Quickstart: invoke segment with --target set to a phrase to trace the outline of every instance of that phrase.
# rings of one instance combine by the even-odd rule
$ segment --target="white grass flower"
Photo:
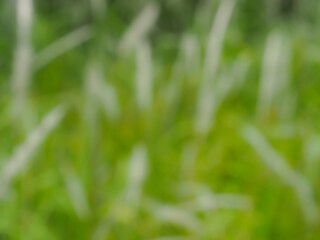
[[[199,72],[200,66],[200,49],[197,37],[191,34],[187,34],[183,36],[180,46],[179,52],[176,60],[173,66],[171,74],[168,83],[166,87],[165,98],[168,106],[175,106],[179,99],[181,95],[183,84],[183,77],[189,74],[195,76],[196,73]]]
[[[137,69],[136,78],[136,97],[138,106],[140,110],[145,110],[150,109],[153,99],[153,68],[151,48],[149,42],[143,41],[138,44],[136,51],[136,65]]]
[[[245,194],[225,193],[213,193],[208,186],[202,184],[191,182],[186,182],[180,185],[179,192],[190,200],[186,201],[182,205],[184,208],[194,212],[204,212],[208,211],[225,209],[230,210],[236,210],[247,211],[253,209],[253,205],[251,197]]]
[[[91,105],[89,111],[92,112],[87,114],[91,115],[88,117],[94,117],[92,111],[96,108],[96,104],[101,105],[105,112],[106,116],[112,120],[118,119],[120,112],[120,107],[118,101],[118,96],[116,90],[112,85],[105,82],[104,79],[104,75],[103,70],[100,64],[93,61],[89,63],[87,68],[86,89],[89,98],[93,105]]]
[[[292,187],[300,201],[302,209],[307,221],[312,222],[316,221],[318,218],[318,208],[314,198],[312,188],[304,176],[299,173],[291,168],[285,159],[283,159],[277,151],[270,145],[262,134],[255,128],[251,126],[243,128],[243,137],[253,148],[259,154],[261,158],[268,167],[282,179],[284,183]]]
[[[263,60],[262,65],[261,75],[260,86],[257,105],[257,113],[259,118],[263,118],[269,115],[272,107],[279,110],[279,114],[286,115],[290,115],[290,110],[291,106],[290,102],[286,103],[286,98],[290,97],[287,90],[289,81],[289,67],[291,51],[290,50],[290,43],[286,39],[282,33],[278,31],[274,31],[269,34],[265,48]],[[280,106],[283,109],[279,109]]]
[[[209,81],[213,81],[216,75],[218,68],[221,56],[224,41],[226,32],[232,15],[236,0],[222,0],[219,7],[215,18],[213,22],[208,41],[207,46],[204,64],[203,75],[202,81],[205,83]]]
[[[77,215],[80,219],[86,219],[91,213],[91,212],[87,198],[85,191],[80,180],[75,173],[73,169],[71,169],[69,165],[68,168],[61,166],[61,170],[65,183],[67,192],[70,198],[75,211]]]
[[[39,147],[44,141],[52,130],[57,126],[64,116],[66,112],[66,108],[62,106],[58,106],[48,113],[43,119],[39,126],[36,127],[27,137],[25,141],[18,147],[16,149],[11,157],[5,163],[2,169],[0,177],[0,199],[4,196],[9,185],[13,178],[17,176],[28,164],[32,159],[33,155]]]
[[[186,210],[173,205],[162,204],[153,202],[151,205],[150,209],[149,209],[152,215],[161,222],[165,223],[169,223],[174,225],[183,227],[193,232],[195,232],[200,233],[202,228],[200,220],[192,213],[191,213]]]
[[[12,81],[13,103],[13,115],[20,118],[25,111],[26,102],[31,76],[32,48],[32,44],[31,40],[32,34],[33,10],[33,0],[17,0],[16,3],[17,29],[16,33],[17,35],[17,41],[15,50],[14,55],[13,68]]]
[[[195,131],[201,134],[205,133],[209,130],[212,120],[216,111],[217,104],[217,100],[215,96],[215,92],[214,87],[215,87],[214,80],[217,76],[218,69],[225,36],[227,28],[229,24],[236,1],[234,0],[222,0],[219,7],[211,29],[206,50],[206,52],[203,69],[203,74],[200,87],[198,94],[195,119]]]
[[[208,193],[203,193],[198,195],[197,194],[196,198],[185,203],[184,206],[189,209],[196,212],[202,212],[206,211],[226,209],[229,210],[251,210],[252,208],[252,201],[250,197],[246,195],[242,194],[222,193],[214,193],[216,194]]]
[[[142,194],[143,184],[145,180],[147,172],[148,161],[147,150],[145,146],[141,144],[140,144],[136,146],[135,146],[132,152],[128,167],[128,174],[126,194],[126,201],[131,205],[136,206],[139,204],[140,200]]]
[[[33,71],[35,72],[39,70],[58,57],[92,38],[92,31],[90,26],[86,25],[78,29],[59,39],[48,46],[35,55],[33,61]]]
[[[158,4],[157,5],[154,1],[150,1],[136,18],[128,29],[125,33],[119,45],[119,48],[120,52],[127,52],[136,48],[139,43],[145,39],[146,35],[147,35],[154,25],[158,17],[160,12],[160,8]]]

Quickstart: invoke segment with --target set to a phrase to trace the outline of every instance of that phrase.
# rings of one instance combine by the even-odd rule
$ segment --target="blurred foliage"
[[[11,88],[14,55],[17,39],[16,32],[15,1],[5,0],[0,2],[0,163],[0,169],[26,137],[28,132],[39,124],[44,115],[57,105],[64,104],[70,106],[67,115],[35,154],[31,163],[14,180],[5,198],[0,200],[0,240],[23,239],[151,239],[163,236],[180,236],[184,239],[294,239],[317,240],[320,236],[319,220],[311,224],[304,219],[299,200],[292,189],[262,163],[259,156],[243,139],[240,133],[243,126],[249,124],[256,126],[293,169],[305,176],[314,191],[316,201],[320,207],[320,188],[319,139],[320,69],[319,1],[279,0],[238,0],[226,36],[218,73],[228,72],[239,55],[251,64],[242,89],[230,93],[217,112],[215,122],[209,132],[203,137],[194,132],[194,119],[198,90],[202,76],[201,69],[191,73],[186,68],[177,105],[168,107],[165,102],[166,88],[178,57],[181,41],[186,34],[192,34],[198,41],[202,66],[209,33],[219,5],[221,1],[201,0],[166,0],[158,1],[161,11],[156,24],[147,37],[151,44],[154,73],[154,99],[152,107],[145,114],[139,111],[134,95],[136,72],[135,54],[131,52],[125,56],[118,54],[118,45],[126,30],[148,1],[112,0],[108,1],[105,15],[98,21],[88,0],[34,0],[32,47],[35,55],[52,43],[62,38],[71,32],[87,24],[93,27],[93,38],[56,58],[43,68],[33,74],[28,90],[28,107],[31,118],[27,120],[28,131],[24,132],[12,115],[11,106],[12,97]],[[264,47],[269,33],[276,29],[289,39],[286,43],[291,46],[290,79],[288,90],[296,101],[293,114],[287,119],[282,119],[276,105],[267,117],[261,120],[255,117]],[[215,193],[245,194],[253,198],[253,209],[244,211],[225,209],[210,210],[194,214],[201,224],[201,233],[173,223],[160,221],[154,214],[151,205],[155,201],[180,208],[189,199],[179,192],[181,182],[194,182],[202,184]],[[89,107],[85,81],[88,62],[95,60],[101,64],[106,82],[117,90],[121,112],[121,117],[115,121],[110,120],[101,106]],[[126,203],[124,193],[127,185],[129,161],[133,149],[140,142],[144,143],[148,151],[148,170],[139,207],[133,207]],[[80,217],[68,192],[66,177],[74,174],[83,187],[90,206],[89,216]],[[194,165],[186,173],[182,173],[185,163],[181,160],[185,146],[199,145]],[[87,115],[88,108],[97,109],[93,127]],[[311,160],[307,158],[309,144],[316,146],[311,151]]]

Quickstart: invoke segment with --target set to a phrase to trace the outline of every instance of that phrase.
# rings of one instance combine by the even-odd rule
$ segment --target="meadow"
[[[318,29],[320,21],[320,4],[316,1],[187,0],[137,1],[121,0],[2,0],[0,7],[0,240],[44,240],[65,239],[122,240],[138,239],[155,240],[231,240],[254,240],[281,239],[318,240],[320,236],[320,94],[320,35]]]

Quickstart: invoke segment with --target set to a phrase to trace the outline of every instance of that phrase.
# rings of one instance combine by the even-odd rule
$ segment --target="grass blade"
[[[111,84],[107,84],[104,80],[104,74],[101,67],[99,63],[93,62],[88,64],[87,70],[86,89],[90,99],[94,105],[97,103],[101,105],[105,112],[106,116],[112,120],[118,119],[120,112],[120,107],[118,101],[118,96],[116,91]],[[92,105],[90,107],[90,111],[94,111],[92,110],[96,107]],[[93,114],[87,114],[92,117],[95,115]]]
[[[29,84],[30,84],[31,74],[32,50],[32,45],[31,41],[32,33],[33,9],[33,0],[16,0],[17,26],[17,45],[14,54],[13,70],[12,79],[13,103],[13,112],[14,116],[21,117],[22,113],[25,112],[25,106]]]

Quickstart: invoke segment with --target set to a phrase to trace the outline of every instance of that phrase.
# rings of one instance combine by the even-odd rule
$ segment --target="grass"
[[[0,79],[0,239],[158,239],[297,239],[316,240],[320,237],[319,212],[319,125],[319,60],[316,55],[319,41],[316,31],[304,31],[317,29],[308,20],[307,16],[287,21],[272,22],[248,41],[246,31],[252,27],[244,18],[247,1],[224,0],[204,3],[191,11],[191,24],[174,31],[175,25],[167,25],[168,10],[163,2],[138,3],[132,7],[132,12],[127,12],[124,2],[83,1],[78,5],[64,2],[48,3],[18,0],[14,3],[4,2],[0,4],[5,17],[1,17],[1,29],[4,25],[3,19],[16,17],[14,43],[4,36],[0,41],[0,47],[9,61],[0,62],[3,67]],[[24,4],[28,5],[28,17],[20,10]],[[184,19],[178,14],[182,5],[178,4],[176,20]],[[55,23],[49,13],[50,3],[55,17]]]

